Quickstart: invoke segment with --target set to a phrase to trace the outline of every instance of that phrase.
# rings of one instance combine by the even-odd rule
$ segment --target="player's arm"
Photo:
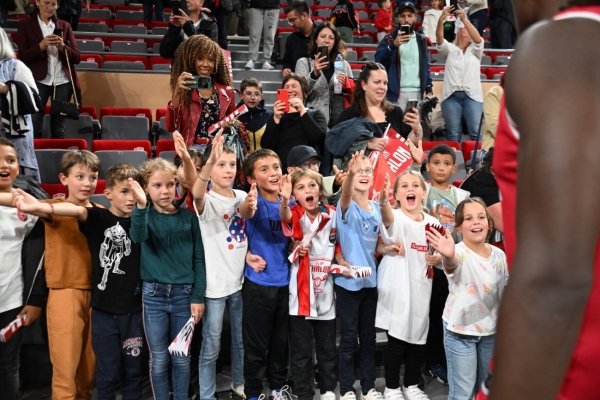
[[[597,35],[597,21],[569,20],[547,23],[530,28],[519,40],[518,50],[507,73],[505,85],[510,114],[520,130],[517,212],[517,248],[510,280],[500,308],[490,400],[556,399],[579,335],[585,308],[592,288],[594,258],[600,231],[597,182],[600,177],[600,158],[597,153],[600,143],[600,98],[592,91],[600,82],[594,69],[600,62],[600,45],[596,42],[587,43],[585,47],[574,45],[572,38]],[[558,95],[539,97],[549,90]],[[574,174],[573,166],[579,167]]]

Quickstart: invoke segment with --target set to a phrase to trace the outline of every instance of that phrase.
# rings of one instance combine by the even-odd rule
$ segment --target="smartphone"
[[[53,34],[57,36],[62,37],[63,33],[63,29],[61,28],[55,28],[53,32]]]
[[[184,85],[187,86],[187,87],[192,89],[196,89],[200,86],[198,86],[198,81],[200,77],[193,74],[191,80],[192,78],[195,82],[194,83],[186,84]]]
[[[288,112],[289,110],[289,94],[287,89],[278,89],[276,93],[277,93],[277,101],[283,102],[285,105],[284,112]]]
[[[410,25],[401,25],[400,28],[400,32],[404,35],[410,35]]]
[[[200,89],[210,89],[211,87],[212,81],[211,77],[199,77],[201,76],[197,77],[197,87]]]
[[[404,115],[405,115],[412,112],[413,113],[419,112],[417,110],[418,100],[413,99],[409,99],[405,108],[405,110]],[[405,122],[405,118],[403,118],[403,122]]]
[[[450,0],[450,6],[453,7],[454,7],[454,11],[456,11],[457,10],[459,6],[458,5],[458,0]]]
[[[318,48],[319,58],[324,56],[328,58],[328,46],[319,46]],[[329,68],[329,66],[326,67]]]
[[[181,6],[181,1],[177,0],[172,0],[171,2],[172,14],[176,16],[180,16],[181,14],[180,10]]]

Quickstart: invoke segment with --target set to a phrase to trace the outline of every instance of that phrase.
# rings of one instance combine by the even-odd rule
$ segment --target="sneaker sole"
[[[426,373],[426,375],[432,378],[435,378],[440,384],[444,385],[448,385],[448,382],[445,381],[436,374],[431,370],[427,370]]]

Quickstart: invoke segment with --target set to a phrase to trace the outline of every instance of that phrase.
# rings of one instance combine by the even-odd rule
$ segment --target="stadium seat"
[[[152,70],[155,71],[160,71],[171,72],[171,65],[170,63],[168,64],[155,64],[152,66]]]
[[[46,184],[42,183],[40,185],[44,191],[49,194],[53,198],[67,198],[69,193],[67,187],[62,185],[61,183],[54,183]],[[105,188],[105,180],[99,179],[97,182],[96,187],[93,194],[102,194]]]
[[[150,125],[148,119],[145,117],[117,116],[104,116],[101,119],[102,132],[100,137],[104,140],[149,140],[149,129]]]
[[[113,8],[118,5],[125,5],[125,0],[96,0],[96,4],[100,4],[111,5]]]
[[[109,31],[109,27],[107,24],[103,23],[95,23],[89,22],[91,23],[80,23],[79,22],[77,31],[80,32],[87,32],[108,33]]]
[[[79,23],[90,23],[105,24],[109,30],[109,32],[112,27],[112,19],[110,18],[101,18],[103,19],[97,18],[86,18],[84,17],[79,19]]]
[[[100,55],[96,54],[92,54],[82,53],[81,56],[81,62],[92,62],[96,63],[100,68],[102,65],[102,58]]]
[[[357,52],[354,50],[347,50],[346,55],[346,60],[347,62],[358,61],[358,59]]]
[[[362,29],[360,29],[364,32],[379,32],[378,28],[376,27],[375,27],[374,23],[362,23],[361,25]]]
[[[369,36],[358,36],[354,35],[353,38],[353,43],[370,44],[374,44],[375,41],[374,41],[373,37]]]
[[[87,18],[97,18],[108,19],[112,18],[112,14],[110,10],[104,9],[90,9],[88,13],[84,14],[86,19]]]
[[[118,10],[117,12],[116,10],[116,19],[128,20],[133,21],[143,21],[144,19],[143,11],[122,10]]]
[[[441,144],[445,144],[454,149],[458,151],[462,150],[460,149],[460,143],[455,141],[426,141],[424,142],[423,143],[423,147],[424,151],[428,151],[432,150],[434,146]]]
[[[100,118],[107,116],[127,116],[146,117],[151,124],[153,120],[152,110],[148,108],[136,108],[114,107],[102,107],[100,110]]]
[[[37,150],[52,149],[75,150],[87,150],[87,142],[83,139],[34,139],[34,149]]]
[[[367,12],[365,11],[358,11],[358,17],[360,21],[364,21],[369,20],[369,17]]]
[[[100,123],[89,115],[81,115],[81,113],[78,120],[67,119],[65,131],[65,139],[82,139],[86,141],[87,145],[87,149],[91,149],[92,142],[97,134],[100,132]],[[50,120],[50,115],[44,115],[42,131],[42,137],[45,138],[50,139],[51,135]]]
[[[94,61],[81,61],[79,64],[75,65],[76,70],[95,70],[99,69],[99,65]]]
[[[162,158],[171,162],[174,162],[175,158],[177,155],[176,151],[172,150],[174,151],[164,151],[160,153],[161,154],[156,156]]]
[[[493,64],[496,65],[503,65],[507,66],[509,64],[511,57],[512,56],[497,56],[495,59]]]
[[[91,106],[82,106],[79,111],[80,111],[80,116],[89,116],[93,119],[96,119],[96,111],[95,107]]]
[[[152,158],[152,150],[150,141],[146,140],[94,140],[92,144],[92,152],[112,150],[129,151],[144,151],[148,154],[148,158]]]
[[[353,2],[354,9],[355,8],[366,8],[366,6],[364,2]]]
[[[135,71],[142,71],[146,69],[142,63],[135,61],[106,61],[104,64],[102,69],[107,70],[114,70]]]
[[[166,152],[173,152],[175,151],[173,139],[161,139],[156,142],[156,156],[158,157],[167,158],[167,156],[163,156],[162,154]],[[171,156],[170,160],[174,159]]]
[[[490,56],[486,55],[484,55],[483,57],[482,55],[481,63],[479,64],[484,65],[492,65],[492,60]]]
[[[106,150],[104,151],[98,151],[93,154],[97,155],[101,162],[101,169],[99,173],[99,178],[104,179],[107,171],[112,166],[116,164],[125,163],[131,164],[136,168],[140,168],[144,162],[148,161],[148,154],[144,151],[128,150],[130,151],[110,150]]]
[[[506,68],[491,67],[489,68],[485,68],[485,73],[488,79],[493,79],[494,77],[494,75],[500,74],[504,74],[504,73],[506,70]]]
[[[90,201],[97,204],[101,205],[105,208],[108,209],[111,207],[111,203],[109,199],[103,194],[94,194],[90,197]]]
[[[148,49],[147,45],[144,41],[140,42],[136,41],[124,41],[116,40],[111,43],[111,51],[114,52],[126,53],[137,54],[148,54]],[[131,27],[134,28],[146,28],[142,27]]]
[[[117,25],[113,27],[113,31],[114,33],[135,34],[139,34],[146,35],[147,33],[147,29],[145,26],[131,25]]]
[[[470,162],[472,152],[474,151],[476,141],[468,140],[470,141],[463,141],[461,144],[461,150],[466,163]],[[482,143],[480,140],[479,143],[478,149],[482,149]]]
[[[60,173],[60,162],[64,154],[72,150],[62,149],[43,149],[37,150],[36,148],[35,153],[38,163],[41,181],[41,183],[60,183],[59,175]]]
[[[88,40],[76,39],[77,46],[80,51],[87,52],[97,52],[101,53],[104,52],[104,43],[103,41],[93,40]]]
[[[439,54],[431,54],[430,59],[430,63],[433,64],[445,64],[447,58]]]
[[[171,69],[171,61],[173,61],[169,59],[165,59],[161,57],[149,57],[149,65],[152,70],[157,70],[154,68],[157,64],[158,65],[168,66],[168,70],[167,68],[166,70],[170,71]],[[161,69],[164,70],[165,70],[165,69]]]
[[[167,33],[168,29],[168,27],[157,27],[159,26],[152,28],[152,34],[155,35],[164,35]]]
[[[120,25],[135,26],[145,26],[148,30],[150,25],[148,21],[138,20],[116,19],[115,19],[111,21],[113,29],[116,26]]]
[[[376,51],[364,51],[361,56],[360,61],[370,61],[375,62],[375,55]]]

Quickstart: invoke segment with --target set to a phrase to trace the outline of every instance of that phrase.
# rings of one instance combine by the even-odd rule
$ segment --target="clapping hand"
[[[211,153],[208,160],[207,159],[207,164],[216,164],[221,157],[223,153],[224,140],[223,136],[223,127],[217,133],[213,139],[212,144],[212,148]]]
[[[339,186],[342,186],[345,179],[346,179],[347,173],[342,170],[338,169],[337,166],[334,165],[333,167],[333,171],[335,176],[335,184]]]
[[[360,162],[364,156],[364,150],[360,150],[362,151],[356,152],[354,153],[351,158],[348,165],[348,175],[354,176],[355,175],[360,171]]]
[[[390,182],[390,178],[389,173],[386,173],[384,181],[384,184],[380,192],[379,197],[379,202],[380,206],[383,206],[389,204],[389,196]]]

